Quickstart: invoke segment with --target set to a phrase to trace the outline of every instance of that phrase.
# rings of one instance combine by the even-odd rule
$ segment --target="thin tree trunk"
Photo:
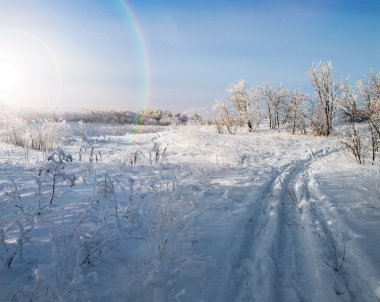
[[[53,201],[55,193],[56,180],[56,176],[54,173],[53,180],[52,195],[51,194],[50,205],[51,205]]]

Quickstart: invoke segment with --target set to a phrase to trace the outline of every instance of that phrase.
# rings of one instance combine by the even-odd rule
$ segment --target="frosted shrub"
[[[177,117],[180,124],[186,124],[188,122],[189,118],[186,114],[180,114],[177,116],[176,114],[176,118]]]
[[[132,169],[134,169],[136,168],[138,164],[144,156],[144,154],[140,151],[137,148],[136,151],[133,152],[129,154],[129,163]]]
[[[9,143],[20,147],[48,152],[51,151],[60,138],[64,136],[67,128],[65,122],[56,122],[51,118],[47,118],[42,120],[29,123],[23,118],[15,114],[8,114],[5,119],[6,130],[5,133],[5,140]]]
[[[64,150],[60,148],[58,148],[47,157],[48,161],[40,168],[39,175],[45,174],[49,176],[52,180],[52,192],[50,200],[51,205],[55,196],[56,185],[58,180],[64,181],[68,181],[73,186],[74,186],[76,178],[73,174],[66,173],[66,164],[73,161],[71,154],[66,154]]]
[[[345,133],[342,141],[347,150],[351,153],[352,156],[360,165],[370,160],[373,166],[379,157],[380,145],[380,101],[378,96],[380,95],[380,73],[372,72],[368,77],[366,82],[360,82],[358,85],[359,88],[358,95],[347,85],[345,86],[344,93],[344,100],[340,103],[340,107],[349,124],[349,130]],[[357,121],[365,121],[366,127],[357,125]]]
[[[96,271],[88,274],[86,270],[89,266],[93,266],[102,257],[104,249],[111,244],[111,241],[116,241],[114,236],[107,235],[109,231],[96,210],[89,208],[79,217],[79,219],[68,232],[60,233],[51,230],[49,238],[51,245],[52,257],[51,262],[47,264],[41,265],[34,269],[34,286],[27,286],[12,295],[12,301],[32,301],[41,302],[60,301],[64,302],[68,301],[72,302],[79,301],[92,301],[91,296],[87,286],[92,282],[96,282],[97,278]]]
[[[123,210],[123,217],[133,224],[139,222],[139,209],[140,203],[134,201],[133,197],[135,189],[134,188],[135,183],[135,179],[131,177],[128,177],[127,183],[129,192],[129,195],[127,199],[127,203]],[[122,189],[125,191],[125,188]],[[137,192],[138,188],[136,188]]]
[[[21,195],[19,188],[19,187],[13,178],[11,178],[11,183],[9,189],[6,190],[5,194],[8,198],[9,203],[19,209],[23,214],[27,215],[27,211],[26,211],[25,207],[22,202]]]
[[[155,246],[156,252],[158,252],[158,257],[161,261],[167,252],[169,241],[175,234],[176,230],[179,225],[179,220],[178,214],[173,206],[168,199],[167,199],[155,205],[150,205],[145,214],[147,219],[147,221],[144,226],[150,236],[157,242],[157,246]]]
[[[73,237],[77,238],[77,244],[80,249],[78,256],[78,265],[82,267],[91,266],[95,265],[100,260],[104,253],[104,250],[110,245],[112,241],[115,241],[115,236],[111,235],[108,226],[106,217],[100,215],[99,208],[95,207],[89,207],[82,215],[74,227]]]
[[[108,173],[104,173],[104,175],[101,179],[97,181],[95,191],[95,200],[98,204],[102,201],[110,201],[114,203],[114,205],[115,215],[118,220],[119,216],[119,213],[118,215],[119,208],[117,200],[115,188],[114,181]]]
[[[6,134],[5,132],[6,142],[7,142],[13,145],[21,147],[25,147],[27,146],[28,138],[28,132],[26,128],[26,123],[23,119],[19,117],[14,114],[9,114],[5,116],[5,120]]]
[[[79,121],[78,123],[80,134],[80,136],[83,141],[87,141],[88,140],[87,131],[85,124],[83,121]]]
[[[186,214],[190,212],[193,209],[194,205],[187,197],[182,195],[177,189],[180,189],[175,186],[176,178],[175,178],[172,183],[168,181],[160,182],[154,189],[152,193],[156,201],[147,204],[142,211],[142,227],[153,240],[154,246],[153,245],[154,251],[153,255],[155,259],[160,261],[169,256],[169,258],[176,253],[175,237],[177,232],[187,226],[191,221]],[[157,183],[157,181],[153,179],[153,181]]]
[[[348,157],[351,158],[360,164],[364,164],[369,153],[370,145],[366,136],[363,132],[356,128],[354,123],[351,123],[349,128],[344,135],[341,141],[347,152]]]
[[[8,268],[10,268],[12,263],[14,259],[17,255],[22,256],[22,251],[23,245],[27,242],[28,238],[28,234],[33,230],[34,226],[28,227],[30,228],[25,228],[21,222],[17,220],[17,221],[13,222],[4,228],[0,228],[0,245],[1,243],[0,252],[0,259],[5,263]]]
[[[47,119],[33,123],[28,127],[30,136],[30,148],[32,149],[39,150],[47,152],[53,150],[54,146],[62,136],[64,136],[66,129],[66,122],[56,122],[50,119]]]
[[[167,156],[167,149],[168,145],[167,144],[164,148],[162,145],[162,144],[155,142],[149,153],[150,164],[151,163],[152,164],[153,162],[157,164],[158,163],[161,161],[162,162]]]
[[[234,111],[233,108],[229,108],[223,101],[217,100],[213,106],[213,110],[215,110],[217,115],[214,121],[214,123],[216,127],[218,133],[222,133],[224,128],[225,126],[229,134],[236,134],[237,129],[238,125],[237,116]]]
[[[105,199],[107,199],[111,198],[115,196],[115,190],[113,181],[110,176],[106,173],[105,173],[103,177],[97,182],[96,187],[96,192],[97,196],[101,196]]]
[[[86,290],[84,285],[85,277],[82,269],[80,265],[81,258],[80,257],[81,253],[78,235],[74,233],[64,234],[57,234],[56,232],[52,231],[50,235],[50,239],[52,247],[52,251],[53,259],[51,263],[47,265],[41,265],[34,271],[34,275],[36,284],[35,288],[32,293],[33,298],[28,301],[85,301],[89,301],[90,295]]]

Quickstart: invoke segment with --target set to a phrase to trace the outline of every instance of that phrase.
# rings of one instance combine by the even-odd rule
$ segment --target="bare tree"
[[[338,103],[339,103],[343,96],[342,83],[337,81],[335,75],[334,68],[330,62],[323,62],[321,61],[313,64],[309,72],[310,81],[315,90],[317,103],[314,109],[314,114],[312,122],[312,126],[317,134],[327,136],[331,134],[333,127],[333,121]]]

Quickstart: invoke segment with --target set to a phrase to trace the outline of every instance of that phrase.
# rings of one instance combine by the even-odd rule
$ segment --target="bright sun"
[[[0,91],[10,91],[15,90],[19,88],[20,78],[19,70],[16,65],[6,62],[0,62]]]
[[[28,33],[13,31],[0,31],[0,103],[9,107],[24,107],[51,108],[57,105],[60,97],[61,77],[61,71],[59,62],[55,53],[48,43],[36,36]]]

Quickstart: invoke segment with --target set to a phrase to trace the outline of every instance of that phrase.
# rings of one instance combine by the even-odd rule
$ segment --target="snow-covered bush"
[[[199,125],[203,123],[203,120],[201,116],[196,113],[192,113],[194,114],[191,114],[189,118],[189,122],[192,124]]]
[[[83,121],[79,121],[78,123],[80,134],[80,136],[83,141],[87,141],[88,140],[87,131],[85,124]]]
[[[50,205],[52,204],[55,196],[57,182],[60,180],[63,181],[68,181],[71,186],[74,186],[76,178],[74,174],[66,173],[66,164],[73,161],[72,155],[66,153],[62,148],[58,148],[50,154],[47,158],[47,162],[42,165],[39,170],[39,177],[43,174],[47,175],[51,178],[52,184],[52,191],[50,199]]]
[[[13,206],[23,213],[23,214],[28,215],[28,213],[26,209],[26,207],[22,202],[21,194],[19,188],[18,184],[16,182],[12,177],[10,180],[9,188],[5,191],[5,195],[7,196],[9,204]]]
[[[118,215],[119,208],[117,200],[115,188],[114,181],[108,173],[104,173],[104,177],[103,175],[96,183],[94,200],[99,204],[103,201],[108,202],[113,202],[114,204],[115,216],[118,220],[119,216],[119,213]]]
[[[136,151],[130,153],[129,156],[129,163],[132,169],[135,169],[142,158],[144,158],[144,154],[138,149],[134,150]]]
[[[218,100],[216,100],[214,104],[213,108],[216,112],[216,117],[214,121],[214,123],[216,127],[218,133],[222,133],[224,128],[225,126],[229,134],[235,134],[238,126],[237,117],[233,109],[232,108],[228,108],[226,104],[222,101]]]
[[[344,97],[340,104],[340,107],[344,113],[349,126],[345,132],[342,141],[347,150],[351,153],[356,161],[360,164],[370,161],[373,165],[378,160],[380,149],[380,74],[374,71],[367,77],[366,82],[358,82],[358,92],[356,93],[347,85],[345,86]],[[359,125],[357,121],[364,122]]]
[[[149,161],[151,164],[154,163],[156,164],[163,161],[167,156],[168,155],[167,150],[168,146],[167,144],[164,148],[162,144],[155,142],[152,148],[150,149],[149,154]]]
[[[361,129],[357,129],[353,122],[345,132],[341,141],[347,152],[348,157],[352,158],[360,164],[364,164],[367,160],[370,148],[369,142],[366,138],[366,133]]]
[[[13,261],[17,255],[22,256],[22,250],[24,245],[28,240],[28,234],[32,231],[34,227],[33,225],[27,228],[23,224],[20,220],[16,220],[4,228],[0,228],[0,245],[1,243],[0,252],[0,259],[5,263],[8,268],[10,268]]]
[[[65,121],[57,122],[52,118],[46,118],[41,120],[29,122],[23,117],[21,115],[13,114],[8,114],[6,117],[6,122],[5,141],[19,147],[47,152],[51,151],[61,138],[65,136],[66,130],[66,125]]]
[[[186,216],[181,213],[186,212],[193,206],[183,197],[179,196],[175,190],[173,190],[174,186],[171,189],[164,186],[156,188],[155,194],[158,198],[159,202],[147,204],[144,210],[142,219],[144,222],[142,225],[143,228],[153,240],[152,240],[154,251],[153,257],[157,260],[162,261],[165,257],[169,257],[175,253],[175,243],[173,240],[180,229],[185,227],[189,222]]]
[[[177,117],[180,124],[186,124],[188,122],[189,118],[186,114],[179,114],[175,116]]]
[[[51,151],[58,142],[60,138],[65,135],[66,127],[66,122],[56,122],[51,119],[46,119],[44,120],[38,121],[28,125],[28,127],[30,138],[30,148],[35,150],[39,150],[47,152]]]
[[[79,235],[74,232],[58,234],[57,232],[51,230],[50,240],[53,258],[50,264],[40,266],[34,270],[35,286],[33,289],[29,289],[30,294],[30,301],[58,301],[62,302],[69,301],[90,301],[90,295],[86,290],[84,285],[85,277],[81,264],[81,248]]]
[[[5,118],[4,126],[6,130],[5,136],[6,142],[20,147],[27,147],[28,145],[28,133],[26,123],[24,119],[19,116],[15,114],[8,113],[5,117],[4,120]]]

